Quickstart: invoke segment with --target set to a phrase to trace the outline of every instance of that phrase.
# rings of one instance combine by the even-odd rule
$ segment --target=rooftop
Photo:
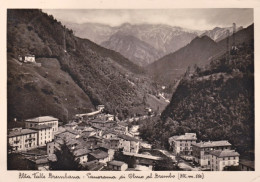
[[[17,136],[25,135],[33,133],[37,133],[37,131],[29,129],[18,129],[20,130],[16,130],[10,131],[10,132],[8,136],[8,137],[12,137]]]
[[[231,145],[227,140],[224,140],[220,141],[216,141],[202,142],[196,143],[191,145],[196,146],[202,148],[211,147],[226,146],[231,146]]]
[[[54,116],[39,116],[41,117],[37,117],[25,120],[28,122],[41,122],[54,121],[58,121],[58,119],[53,117]]]
[[[98,118],[99,119],[95,119],[90,122],[94,123],[114,123],[115,121],[106,120],[102,120]]]
[[[139,140],[133,137],[123,134],[119,134],[117,135],[119,139],[120,138],[128,141],[133,141],[138,142]]]
[[[255,162],[253,161],[248,160],[244,159],[240,159],[239,163],[246,166],[251,168],[254,169],[255,167]]]
[[[79,149],[74,151],[74,155],[77,157],[79,157],[83,155],[85,155],[91,152],[87,149],[85,148],[82,149]]]
[[[101,150],[96,150],[90,153],[90,155],[91,155],[97,159],[103,159],[107,157],[108,157],[108,153]]]
[[[32,162],[36,164],[44,164],[49,163],[48,157],[46,156],[40,156],[38,157],[28,157],[27,159]]]
[[[43,125],[36,125],[38,126],[34,126],[29,129],[37,130],[48,129],[53,128],[51,126]]]
[[[185,135],[173,136],[168,139],[179,140],[197,140],[196,133],[185,133]]]
[[[211,153],[209,154],[219,157],[217,158],[230,157],[240,156],[240,154],[234,150],[213,150],[208,152]]]
[[[101,163],[96,160],[92,160],[94,161],[87,162],[82,164],[82,165],[87,167],[90,171],[97,171],[101,169],[102,169],[105,164]]]
[[[122,166],[123,164],[127,164],[121,161],[118,161],[114,160],[107,163],[115,166]]]
[[[91,127],[87,127],[85,128],[84,128],[83,132],[90,132],[95,131],[95,129]]]

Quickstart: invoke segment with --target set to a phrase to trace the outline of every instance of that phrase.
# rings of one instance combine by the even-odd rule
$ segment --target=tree
[[[57,161],[53,162],[50,163],[50,169],[53,170],[82,170],[82,167],[79,162],[75,157],[73,153],[66,144],[67,143],[63,142],[65,143],[60,146],[60,150],[55,150],[55,154],[57,158]]]

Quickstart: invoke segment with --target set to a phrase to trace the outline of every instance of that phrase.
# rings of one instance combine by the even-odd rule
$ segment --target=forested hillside
[[[8,10],[7,32],[8,70],[8,119],[11,120],[15,117],[19,119],[24,119],[42,114],[52,115],[66,121],[70,118],[77,112],[85,112],[93,109],[97,104],[104,104],[109,112],[113,113],[118,112],[120,117],[125,117],[133,115],[133,113],[142,113],[145,107],[143,103],[144,94],[153,91],[149,81],[143,76],[143,70],[118,53],[104,48],[88,40],[78,38],[73,35],[73,31],[68,29],[50,15],[45,14],[40,10],[28,10],[24,9],[18,10]],[[24,64],[22,66],[16,64],[18,55],[25,55],[33,53],[36,57],[36,62],[42,62],[42,67]],[[67,96],[72,94],[76,97],[80,97],[83,103],[71,101]],[[45,111],[41,112],[38,107],[43,107]],[[54,67],[47,65],[53,63]],[[30,82],[29,89],[27,87],[28,82]],[[61,109],[56,110],[57,106]],[[47,97],[41,97],[42,94]]]
[[[195,132],[200,140],[229,140],[240,153],[247,156],[254,148],[254,57],[253,36],[250,42],[238,45],[239,50],[231,55],[230,59],[226,59],[226,54],[211,61],[210,65],[203,68],[198,68],[193,72],[187,72],[180,83],[172,97],[171,101],[164,111],[161,116],[161,120],[157,120],[143,123],[140,130],[142,136],[152,141],[156,137],[160,137],[160,141],[167,145],[167,141],[168,137],[186,132]]]

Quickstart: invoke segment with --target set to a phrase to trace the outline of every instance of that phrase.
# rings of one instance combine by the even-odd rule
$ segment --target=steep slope
[[[217,44],[213,40],[206,36],[202,36],[204,37],[198,37],[194,39],[191,43],[177,51],[164,57],[153,63],[149,65],[148,65],[147,69],[150,75],[158,81],[163,84],[167,85],[170,83],[174,82],[174,80],[179,78],[186,70],[189,66],[191,66],[195,64],[199,65],[203,65],[208,62],[207,61],[209,57],[215,54],[219,51]]]
[[[162,113],[160,119],[154,120],[150,120],[141,124],[139,129],[141,137],[152,143],[168,147],[168,138],[174,135],[179,135],[188,132],[195,132],[200,140],[204,141],[213,140],[229,140],[236,149],[240,152],[242,158],[249,158],[254,159],[254,132],[254,55],[254,48],[253,37],[250,42],[238,45],[239,51],[235,54],[231,55],[230,59],[226,60],[226,55],[216,58],[211,61],[210,65],[205,68],[198,67],[192,74],[192,76],[187,74],[180,82],[175,92],[174,92],[170,103]]]
[[[170,103],[162,114],[162,118],[165,122],[167,118],[177,121],[178,125],[171,132],[176,134],[181,131],[186,132],[196,132],[201,140],[215,140],[228,139],[242,154],[249,154],[250,151],[254,149],[254,58],[253,41],[249,44],[244,44],[239,46],[239,50],[237,54],[231,56],[228,62],[224,56],[212,61],[209,68],[201,69],[197,69],[192,78],[187,77],[182,80],[172,98]],[[174,123],[170,122],[167,124],[171,125]]]
[[[227,48],[227,41],[225,38],[217,43],[213,41],[213,40],[206,36],[201,36],[203,37],[198,37],[194,39],[191,43],[186,46],[175,52],[165,56],[151,64],[147,66],[147,70],[153,78],[159,82],[167,85],[168,84],[173,83],[173,81],[180,78],[184,74],[188,67],[192,70],[194,65],[198,65],[202,66],[210,62],[210,60],[214,58],[224,54]],[[251,41],[253,34],[253,27],[252,25],[244,29],[239,31],[235,34],[236,44],[240,44],[244,42],[247,43]],[[232,39],[230,36],[230,47],[231,49]]]
[[[149,82],[142,74],[143,70],[138,66],[114,51],[103,48],[88,40],[78,38],[74,36],[72,31],[67,29],[59,22],[52,17],[38,10],[22,10],[8,10],[8,21],[7,48],[9,59],[16,58],[20,55],[33,54],[38,58],[43,58],[48,62],[54,61],[60,63],[60,68],[55,62],[56,68],[33,68],[33,66],[27,68],[32,76],[41,78],[42,83],[32,82],[32,87],[35,87],[37,91],[33,96],[41,100],[29,102],[32,105],[24,105],[27,97],[23,97],[23,93],[18,90],[12,91],[11,85],[15,85],[19,84],[19,77],[14,76],[8,83],[8,112],[9,120],[15,117],[22,119],[32,115],[37,116],[39,113],[37,104],[42,103],[46,105],[50,104],[44,114],[51,114],[56,117],[64,119],[59,112],[55,111],[55,100],[48,102],[42,96],[38,95],[38,91],[41,91],[43,84],[54,91],[46,91],[47,94],[52,93],[56,96],[56,87],[54,83],[55,79],[51,77],[43,78],[40,72],[44,71],[50,73],[50,72],[63,75],[64,79],[60,83],[66,83],[66,79],[72,78],[72,80],[78,87],[84,91],[85,97],[81,96],[85,103],[84,107],[89,110],[93,109],[93,105],[104,104],[109,112],[113,113],[117,112],[120,117],[126,117],[138,113],[142,113],[145,107],[142,102],[143,95],[149,91],[153,90]],[[77,108],[82,107],[76,101],[71,103],[69,110],[66,104],[60,105],[62,111],[68,110],[69,118],[73,115],[72,108]],[[16,68],[22,73],[27,70],[19,70],[20,66],[10,66],[8,60],[8,73],[14,73]],[[75,89],[72,82],[69,88],[65,86],[61,88],[64,92]],[[21,109],[19,113],[14,108]],[[81,95],[79,91],[76,95]],[[47,58],[56,58],[54,59],[45,59]],[[41,60],[36,58],[37,62]],[[66,71],[67,76],[64,75]]]
[[[109,49],[115,50],[116,51],[120,53],[127,58],[135,63],[141,66],[144,66],[160,58],[161,56],[160,52],[158,51],[153,47],[145,42],[142,41],[133,36],[129,35],[125,35],[121,32],[117,32],[117,33],[111,36],[109,40],[102,43],[100,44],[103,46]]]
[[[33,64],[26,64],[18,65],[19,62],[13,58],[9,57],[7,62],[8,66],[8,78],[7,82],[8,86],[8,117],[10,120],[14,118],[23,119],[43,115],[53,115],[59,118],[63,121],[66,121],[78,112],[88,112],[95,109],[88,96],[84,92],[72,79],[68,74],[60,69],[60,65],[57,59],[53,58],[40,58],[35,61],[42,64],[41,68]]]

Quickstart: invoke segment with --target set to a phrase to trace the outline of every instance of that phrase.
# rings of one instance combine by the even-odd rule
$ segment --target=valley
[[[118,167],[131,170],[219,170],[210,163],[212,156],[218,156],[218,152],[228,152],[234,159],[231,166],[221,170],[238,169],[240,159],[254,161],[255,140],[254,61],[254,23],[246,27],[218,27],[203,31],[162,24],[138,24],[124,23],[118,26],[113,26],[97,23],[88,23],[80,24],[57,20],[54,16],[37,9],[9,9],[7,15],[7,106],[8,148],[12,154],[18,151],[30,161],[35,160],[27,156],[31,151],[45,154],[38,157],[48,161],[48,170],[60,170],[59,165],[63,166],[65,170],[112,170]],[[38,136],[43,129],[45,133],[45,141],[40,145],[42,138]],[[208,150],[204,156],[197,156],[201,151],[204,146]],[[25,137],[24,147],[17,137]],[[67,157],[70,164],[62,163]]]

